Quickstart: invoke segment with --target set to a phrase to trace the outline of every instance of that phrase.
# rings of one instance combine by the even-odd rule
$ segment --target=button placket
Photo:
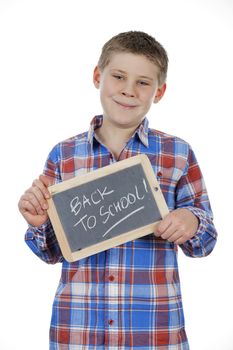
[[[108,267],[105,272],[106,273],[105,278],[106,284],[105,289],[106,287],[106,300],[107,306],[106,319],[106,327],[108,343],[112,346],[118,346],[118,311],[119,295],[118,276],[117,272],[118,270],[119,256],[119,252],[117,248],[113,248],[108,251],[108,258],[107,256],[108,263]]]

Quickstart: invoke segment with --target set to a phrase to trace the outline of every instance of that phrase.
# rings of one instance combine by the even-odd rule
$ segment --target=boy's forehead
[[[109,64],[108,62],[107,68],[113,70],[117,70],[128,73],[133,73],[142,76],[154,76],[158,77],[159,70],[155,63],[149,60],[146,56],[137,54],[121,52],[122,53],[113,53],[110,57]]]

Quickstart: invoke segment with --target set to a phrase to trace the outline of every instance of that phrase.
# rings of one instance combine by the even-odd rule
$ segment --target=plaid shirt
[[[62,262],[62,272],[60,281],[54,300],[50,331],[50,350],[107,349],[125,349],[188,350],[189,346],[184,327],[184,320],[177,261],[177,246],[151,234],[73,263],[68,263],[62,256],[50,221],[39,227],[28,227],[25,239],[32,251],[47,263]],[[146,118],[129,141],[119,157],[120,160],[142,153],[148,156],[170,211],[184,206],[199,218],[199,227],[195,236],[180,246],[185,254],[192,257],[200,257],[208,255],[214,247],[217,234],[212,222],[212,215],[203,178],[191,147],[181,139],[148,128],[148,121]],[[102,124],[102,116],[98,116],[93,119],[89,131],[76,136],[56,145],[50,153],[46,163],[44,173],[59,182],[108,165],[116,161],[108,149],[99,142],[94,130]]]

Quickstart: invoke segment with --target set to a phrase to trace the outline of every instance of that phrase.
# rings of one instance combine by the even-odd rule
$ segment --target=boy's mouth
[[[137,107],[135,104],[131,104],[122,102],[115,100],[114,101],[114,102],[122,107],[127,109],[131,109]]]

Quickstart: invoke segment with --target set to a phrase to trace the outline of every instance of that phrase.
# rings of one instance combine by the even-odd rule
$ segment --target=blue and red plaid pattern
[[[62,270],[61,279],[54,300],[50,331],[50,350],[113,349],[189,350],[189,347],[184,326],[184,319],[177,261],[177,246],[152,234],[70,264],[63,258],[50,221],[39,227],[29,227],[25,238],[28,245],[36,255],[48,263],[62,262]],[[215,246],[217,234],[212,221],[212,214],[207,193],[201,172],[191,147],[183,140],[149,128],[147,119],[145,119],[128,143],[118,159],[121,160],[142,153],[148,156],[160,185],[169,209],[186,208],[194,213],[199,218],[199,227],[196,236],[180,246],[184,253],[191,257],[200,257],[208,255]],[[102,124],[102,116],[96,116],[92,122],[89,131],[69,139],[56,145],[49,155],[45,166],[44,173],[59,182],[94,170],[116,161],[107,148],[99,142],[94,130]]]

